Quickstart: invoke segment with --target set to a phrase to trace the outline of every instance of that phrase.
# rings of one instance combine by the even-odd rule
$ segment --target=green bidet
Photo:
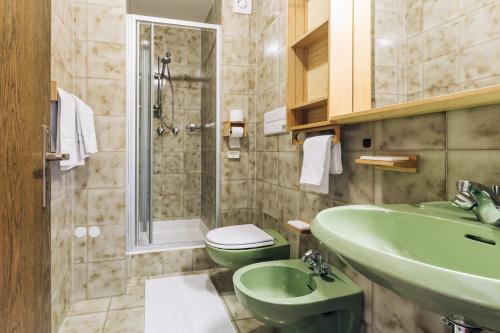
[[[290,255],[290,244],[281,234],[274,230],[270,229],[263,230],[273,238],[274,244],[272,245],[262,247],[243,249],[223,249],[212,246],[207,243],[206,247],[208,254],[213,261],[222,266],[235,270],[250,264],[267,261],[274,260],[288,259]]]
[[[361,325],[363,308],[363,290],[334,266],[329,266],[330,273],[323,276],[315,276],[308,265],[300,260],[280,260],[253,264],[237,270],[233,276],[233,284],[239,301],[259,320],[271,326],[279,328],[281,333],[358,333]]]

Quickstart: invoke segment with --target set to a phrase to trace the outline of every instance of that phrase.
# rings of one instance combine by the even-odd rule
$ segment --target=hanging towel
[[[329,175],[331,159],[331,141],[332,135],[322,135],[308,138],[304,141],[303,150],[304,151],[303,158],[303,162],[300,181],[306,188],[319,193],[328,194],[329,190]]]
[[[342,166],[341,153],[341,145],[340,143],[336,143],[332,145],[331,157],[330,168],[330,174],[335,175],[342,174],[343,170]]]
[[[77,128],[76,109],[76,105],[73,96],[62,89],[58,87],[58,122],[57,145],[57,151],[60,153],[69,154],[69,159],[67,160],[60,161],[61,170],[69,170],[80,165],[84,165],[84,160],[81,158],[79,148]]]
[[[80,99],[77,97],[73,96],[75,100],[76,104],[77,116],[77,129],[80,140],[80,153],[82,158],[86,158],[91,154],[98,152],[94,121],[94,117],[92,109]]]

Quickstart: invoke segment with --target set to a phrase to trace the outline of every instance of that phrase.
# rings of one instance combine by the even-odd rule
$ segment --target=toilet
[[[267,229],[263,230],[252,224],[245,224],[218,228],[208,232],[205,241],[208,254],[213,261],[222,266],[235,270],[248,265],[255,263],[274,260],[288,259],[290,255],[290,244],[277,230]]]

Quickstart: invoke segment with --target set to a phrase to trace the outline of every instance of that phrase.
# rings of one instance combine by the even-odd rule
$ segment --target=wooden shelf
[[[332,124],[330,121],[319,121],[321,122],[307,123],[309,124],[298,125],[288,128],[289,131],[297,131],[309,129],[313,129],[319,131],[321,130],[321,126],[322,127],[328,126]]]
[[[315,28],[305,34],[297,40],[290,46],[293,48],[306,48],[328,37],[328,32],[329,20],[326,20]]]
[[[328,98],[326,97],[322,97],[317,99],[312,100],[290,107],[290,111],[304,110],[322,107],[327,106]]]
[[[354,163],[364,165],[369,165],[373,166],[378,169],[383,170],[402,172],[409,173],[416,173],[417,169],[418,155],[405,155],[410,159],[407,161],[394,161],[376,160],[372,160],[356,159]]]
[[[476,89],[467,91],[429,98],[421,100],[404,103],[396,104],[384,107],[378,108],[331,117],[332,122],[339,124],[348,124],[368,122],[387,119],[407,117],[439,112],[449,111],[489,105],[500,104],[500,83],[489,87]]]
[[[311,234],[311,230],[310,229],[306,229],[306,230],[298,228],[295,226],[288,223],[287,222],[287,227],[292,231],[297,232],[301,234]],[[310,224],[310,222],[302,221],[305,223]]]

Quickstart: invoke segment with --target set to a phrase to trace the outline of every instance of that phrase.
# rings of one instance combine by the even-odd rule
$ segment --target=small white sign
[[[240,157],[240,151],[231,150],[227,152],[227,155],[228,159],[239,159]]]
[[[233,7],[233,11],[236,13],[238,13],[250,15],[252,12],[252,0],[234,0]]]

